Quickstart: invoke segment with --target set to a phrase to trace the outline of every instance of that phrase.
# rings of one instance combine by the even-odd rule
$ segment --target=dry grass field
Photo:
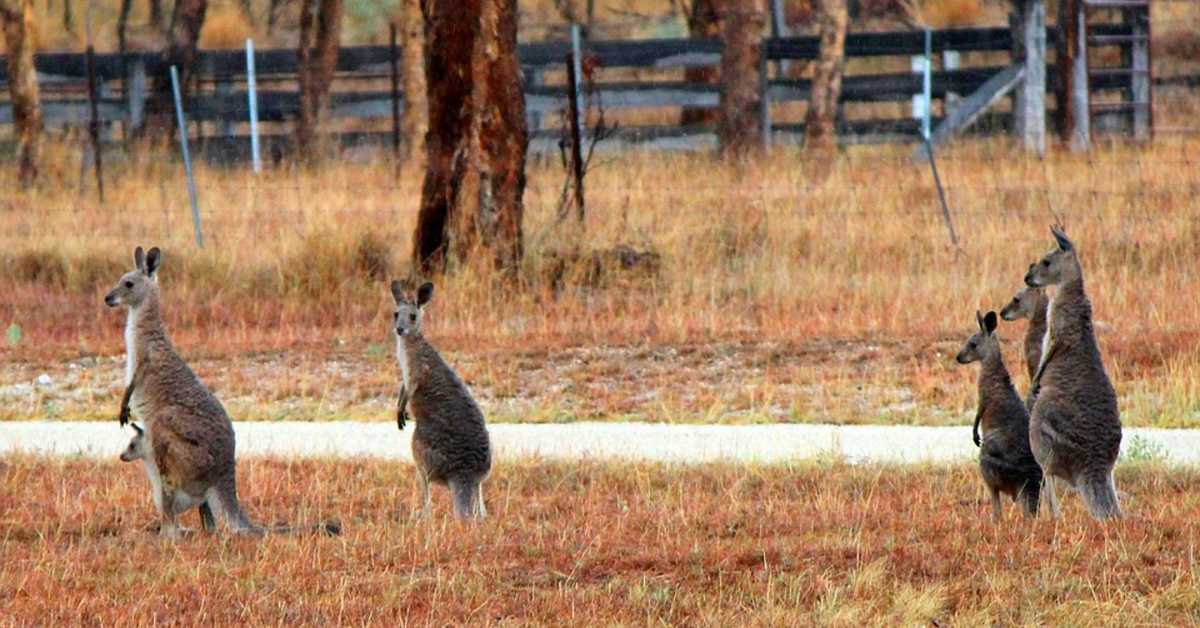
[[[503,625],[1053,625],[1195,625],[1200,619],[1200,572],[1194,559],[1200,474],[1139,463],[1121,466],[1117,475],[1129,517],[1103,527],[1089,520],[1074,495],[1067,495],[1064,519],[1025,521],[1010,504],[1003,523],[993,526],[977,471],[970,467],[855,467],[829,461],[787,467],[552,464],[533,461],[500,465],[484,488],[492,518],[470,527],[450,519],[445,491],[436,492],[434,514],[427,523],[408,520],[416,504],[411,467],[383,462],[243,460],[240,466],[241,493],[251,516],[267,521],[313,521],[338,515],[346,531],[340,538],[276,537],[260,540],[198,535],[171,543],[152,534],[155,517],[141,468],[116,462],[112,460],[7,458],[0,465],[0,623],[17,625],[276,624]]]
[[[974,406],[976,369],[957,366],[951,359],[973,327],[975,309],[1000,309],[1020,286],[1025,267],[1051,246],[1047,225],[1061,217],[1080,248],[1105,356],[1129,425],[1196,426],[1200,421],[1200,304],[1195,263],[1200,255],[1200,216],[1196,204],[1196,140],[1162,137],[1151,147],[1102,143],[1087,157],[1056,149],[1044,160],[1028,159],[1003,140],[968,142],[943,152],[940,163],[961,247],[950,246],[928,170],[908,161],[904,147],[856,148],[826,162],[786,148],[757,163],[729,165],[701,155],[630,154],[602,159],[588,180],[589,213],[583,229],[553,221],[563,174],[555,163],[530,163],[525,228],[527,256],[515,285],[459,273],[440,279],[427,324],[428,334],[478,392],[492,420],[561,421],[584,419],[713,422],[967,423]],[[244,169],[200,168],[198,174],[206,248],[195,248],[179,162],[154,152],[110,158],[107,202],[99,206],[89,182],[81,189],[71,148],[55,144],[46,182],[33,192],[6,194],[0,205],[0,327],[7,329],[0,369],[0,418],[110,418],[119,397],[123,317],[100,302],[139,244],[164,247],[163,285],[167,323],[177,345],[238,418],[388,418],[397,378],[390,338],[388,278],[406,273],[420,178],[383,160],[349,156],[316,169],[275,168],[258,179]],[[622,244],[661,255],[657,270],[627,273],[610,263],[598,278],[569,266],[562,282],[552,281],[555,255],[575,249],[604,251]],[[1021,389],[1020,344],[1024,323],[1002,325],[1008,362]],[[14,190],[11,169],[4,170],[0,187]]]

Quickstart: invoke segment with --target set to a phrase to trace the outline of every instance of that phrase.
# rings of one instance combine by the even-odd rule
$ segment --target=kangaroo
[[[1041,360],[1042,348],[1047,328],[1047,312],[1049,301],[1044,288],[1033,288],[1026,286],[1015,295],[1009,303],[1001,310],[1000,315],[1005,321],[1029,320],[1023,344],[1026,366],[1030,382],[1030,386],[1026,401],[1026,408],[1031,411],[1036,395],[1032,382],[1035,377]]]
[[[1054,478],[1060,478],[1077,489],[1090,513],[1099,520],[1122,516],[1112,473],[1119,452],[1122,435],[1116,393],[1105,370],[1094,332],[1091,303],[1085,293],[1083,275],[1075,247],[1062,230],[1051,227],[1057,246],[1027,272],[1025,283],[1032,288],[1057,287],[1048,307],[1048,325],[1039,366],[1031,388],[1037,390],[1031,417],[1030,438],[1032,450],[1047,479],[1048,502],[1053,516],[1057,516],[1059,508],[1054,486]]]
[[[980,331],[970,337],[956,358],[961,365],[978,361],[982,362],[978,381],[979,401],[973,431],[974,443],[980,447],[980,468],[982,476],[991,493],[993,520],[1000,521],[1002,512],[1000,494],[1006,494],[1016,501],[1020,499],[1027,517],[1035,517],[1038,511],[1042,473],[1030,450],[1029,437],[1029,416],[1013,385],[1004,363],[998,338],[995,334],[998,320],[994,311],[983,316],[975,312]]]
[[[163,258],[157,246],[145,253],[140,246],[134,250],[135,269],[123,275],[104,299],[109,307],[127,308],[125,335],[126,355],[125,391],[118,418],[124,426],[133,409],[145,422],[146,462],[156,470],[151,478],[156,506],[160,513],[160,533],[167,537],[178,537],[182,532],[177,522],[178,514],[202,503],[218,514],[235,534],[263,535],[267,530],[251,521],[242,509],[237,496],[235,469],[235,442],[232,424],[222,405],[200,381],[175,350],[168,336],[161,317],[157,272]]]
[[[143,429],[135,423],[129,423],[136,433],[127,447],[119,456],[120,460],[127,462],[141,460],[154,491],[155,500],[159,499],[159,487],[161,483],[161,478],[150,454],[150,448]],[[216,524],[211,509],[207,502],[200,502],[199,509],[203,529],[207,532],[215,532]]]
[[[430,482],[446,485],[451,493],[455,517],[462,519],[481,519],[487,517],[481,485],[491,470],[491,446],[483,415],[466,386],[422,335],[421,326],[423,310],[432,297],[433,283],[424,283],[414,292],[409,282],[392,281],[391,291],[395,301],[393,330],[396,340],[396,353],[402,376],[402,383],[398,402],[397,425],[403,431],[410,412],[416,423],[412,439],[412,452],[422,493],[422,517],[428,517],[430,505]]]

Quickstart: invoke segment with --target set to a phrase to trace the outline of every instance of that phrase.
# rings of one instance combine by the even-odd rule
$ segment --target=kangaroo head
[[[134,423],[130,424],[135,431],[135,435],[131,440],[127,447],[120,455],[120,459],[125,462],[130,462],[136,460],[147,458],[149,452],[144,430]]]
[[[1076,250],[1073,244],[1062,230],[1056,227],[1051,227],[1051,231],[1056,241],[1057,245],[1055,249],[1045,255],[1039,262],[1034,264],[1025,277],[1025,283],[1031,287],[1044,287],[1050,285],[1065,283],[1078,277],[1080,270],[1076,255]]]
[[[130,308],[136,308],[140,306],[149,294],[157,292],[157,271],[161,263],[162,257],[158,247],[152,247],[148,253],[144,253],[142,247],[138,246],[134,252],[135,269],[125,274],[118,280],[117,285],[105,296],[105,303],[110,307],[124,306]]]
[[[1026,287],[1018,292],[1006,306],[1000,311],[1000,317],[1007,321],[1014,321],[1022,319],[1032,319],[1037,313],[1038,307],[1045,307],[1045,297],[1043,288]],[[1030,265],[1029,272],[1033,272],[1035,265]]]
[[[986,316],[982,315],[977,310],[976,317],[980,330],[969,338],[961,351],[957,354],[956,359],[961,365],[985,359],[993,353],[999,351],[999,343],[994,333],[997,327],[997,314],[993,311],[989,311]]]
[[[413,289],[413,283],[409,281],[394,280],[391,285],[391,291],[395,301],[395,306],[393,320],[393,331],[399,336],[411,335],[420,333],[423,308],[431,299],[433,291],[433,284],[429,282],[423,283],[419,288]]]

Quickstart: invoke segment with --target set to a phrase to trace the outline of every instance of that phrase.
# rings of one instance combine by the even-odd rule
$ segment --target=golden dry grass
[[[1004,524],[993,526],[977,471],[970,467],[855,467],[832,463],[761,467],[512,463],[500,465],[485,487],[491,520],[465,527],[449,519],[445,491],[435,493],[435,513],[428,523],[408,521],[416,502],[410,466],[372,461],[287,462],[253,459],[241,463],[241,494],[250,514],[259,520],[309,522],[338,515],[346,531],[341,538],[281,537],[256,540],[201,535],[171,543],[150,533],[155,517],[141,468],[109,461],[15,457],[0,460],[0,589],[6,621],[16,624],[295,624],[680,625],[1191,625],[1200,617],[1200,588],[1194,548],[1200,477],[1195,471],[1130,464],[1117,470],[1129,517],[1103,527],[1091,521],[1071,494],[1062,520],[1027,522],[1008,504]]]
[[[1200,320],[1194,264],[1200,252],[1193,139],[1162,138],[1152,147],[1100,143],[1089,157],[1055,151],[1044,161],[1026,158],[1003,141],[969,142],[943,153],[941,166],[962,248],[950,248],[928,171],[909,162],[904,148],[854,149],[827,163],[785,148],[760,162],[733,167],[703,156],[629,154],[602,161],[589,180],[587,233],[551,226],[563,174],[555,164],[531,164],[525,229],[527,249],[519,286],[497,285],[462,273],[440,279],[427,330],[501,420],[640,419],[682,421],[788,421],[966,423],[974,406],[974,368],[954,366],[952,357],[972,328],[976,309],[999,309],[1020,286],[1025,267],[1051,246],[1046,226],[1060,215],[1081,250],[1103,350],[1129,425],[1196,425],[1200,420],[1200,357],[1195,350]],[[0,372],[3,418],[106,417],[119,393],[122,315],[102,307],[101,298],[129,262],[135,243],[165,248],[162,282],[168,326],[179,348],[242,418],[386,418],[397,375],[390,356],[388,278],[406,273],[419,179],[386,163],[331,162],[315,170],[274,169],[258,180],[242,169],[198,169],[207,248],[195,249],[179,164],[152,153],[111,164],[107,204],[99,207],[90,188],[79,193],[74,169],[64,167],[35,192],[9,195],[1,215],[0,326],[19,325],[22,340],[6,344]],[[546,280],[548,254],[577,239],[588,250],[627,244],[660,252],[663,266],[655,278],[612,274],[602,286],[569,284],[559,293]],[[1019,344],[1024,324],[1005,324],[1001,330],[1016,379],[1024,387]],[[66,389],[8,394],[45,372]]]

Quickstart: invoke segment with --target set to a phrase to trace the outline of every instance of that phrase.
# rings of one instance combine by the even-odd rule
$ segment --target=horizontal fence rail
[[[201,138],[200,144],[235,159],[243,152],[233,146],[247,139],[234,133],[231,124],[247,121],[246,58],[243,50],[210,50],[198,52],[195,73],[197,85],[184,106],[190,122],[221,124],[219,136]],[[404,96],[382,89],[391,72],[392,50],[387,46],[342,47],[329,106],[330,119],[391,119],[394,97],[403,108]],[[154,77],[163,76],[167,69],[161,53],[96,54],[94,66],[101,88],[97,115],[102,123],[140,124]],[[722,43],[715,39],[653,39],[649,40],[584,42],[583,55],[600,70],[622,69],[667,70],[718,65]],[[590,101],[610,110],[660,108],[715,108],[719,105],[720,85],[677,80],[627,79],[597,81],[586,90]],[[571,47],[566,41],[520,44],[518,58],[524,72],[526,107],[532,123],[533,149],[554,152],[558,129],[541,128],[540,122],[566,107],[567,85],[544,82],[545,72],[561,72]],[[88,120],[88,102],[82,90],[88,71],[83,53],[49,53],[36,55],[35,64],[43,91],[43,121],[49,125],[82,125]],[[297,61],[294,49],[255,52],[256,82],[268,88],[257,90],[259,119],[266,123],[285,123],[298,117],[299,100],[295,85]],[[842,85],[841,103],[901,103],[922,91],[922,76],[911,72],[845,75]],[[845,58],[909,57],[925,54],[925,39],[923,31],[850,33],[846,41]],[[1013,31],[1005,28],[965,28],[932,31],[932,53],[1013,53]],[[619,128],[614,140],[627,143],[644,142],[666,148],[698,147],[712,142],[713,128],[692,126],[636,126]],[[920,125],[907,118],[839,120],[838,131],[846,141],[917,141]],[[970,94],[1006,68],[993,61],[988,65],[934,71],[932,97],[937,99]],[[818,37],[766,38],[763,49],[766,62],[814,60],[820,51]],[[765,81],[763,95],[770,106],[809,100],[811,80],[776,76]],[[1092,90],[1129,90],[1132,80],[1128,74],[1093,75]],[[340,141],[349,144],[386,142],[386,133],[361,131],[341,134]],[[981,117],[982,129],[1010,129],[1012,114],[994,113]],[[1131,34],[1129,26],[1099,25],[1094,33],[1119,41]],[[766,122],[772,133],[790,137],[802,132],[802,124]],[[0,102],[0,124],[12,124],[12,110],[9,102]],[[1176,77],[1158,82],[1184,86],[1200,85],[1200,79]],[[358,90],[346,90],[346,82],[359,79],[377,82]],[[1046,70],[1049,90],[1057,83],[1058,68],[1051,63]],[[268,144],[279,150],[290,140],[277,134]],[[1047,28],[1048,47],[1054,47],[1058,37],[1057,29]],[[7,63],[0,61],[0,85],[7,81]]]

